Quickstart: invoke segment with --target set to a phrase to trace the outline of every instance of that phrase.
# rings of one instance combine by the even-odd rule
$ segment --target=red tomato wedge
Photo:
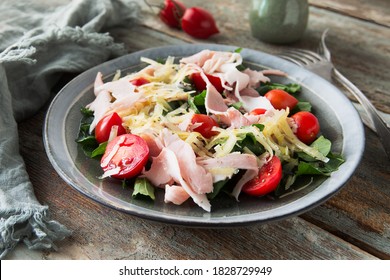
[[[126,133],[126,129],[123,126],[121,117],[115,112],[102,118],[97,124],[95,128],[95,137],[98,143],[102,143],[108,141],[111,131],[112,128],[115,124],[118,128],[117,133],[117,137],[118,136]]]
[[[195,86],[195,87],[198,91],[202,91],[206,89],[206,83],[203,79],[200,73],[193,73],[191,76],[191,78]],[[209,80],[211,84],[215,87],[218,92],[222,93],[224,90],[220,78],[212,75],[206,74],[205,73],[206,76]]]
[[[117,137],[107,144],[106,150],[101,160],[101,166],[106,175],[119,179],[124,179],[131,178],[139,174],[143,169],[148,160],[149,154],[149,148],[145,140],[138,136],[133,134],[124,134]]]
[[[282,178],[282,167],[280,159],[276,156],[273,156],[271,160],[262,166],[259,171],[258,176],[249,181],[243,186],[242,191],[247,194],[253,196],[262,196],[267,194],[275,190],[280,182]]]
[[[283,90],[279,89],[273,89],[265,94],[265,97],[270,101],[274,108],[279,110],[288,108],[289,106],[290,110],[294,108],[297,105],[298,101],[296,98],[287,92]]]
[[[257,109],[253,109],[250,113],[250,115],[261,115],[265,114],[267,110],[262,108],[255,108]]]
[[[193,124],[201,124],[192,130],[198,132],[203,135],[202,136],[206,138],[210,138],[213,136],[217,135],[218,133],[217,131],[213,131],[212,128],[215,126],[219,126],[217,122],[212,118],[209,116],[202,114],[194,114],[191,120],[192,125]]]
[[[130,81],[134,86],[141,86],[145,84],[150,83],[150,81],[145,78],[141,77]]]
[[[320,125],[318,120],[316,116],[309,112],[305,111],[300,111],[302,112],[298,112],[291,116],[295,123],[296,123],[297,129],[295,133],[299,140],[306,144],[311,144],[316,138],[320,130]]]

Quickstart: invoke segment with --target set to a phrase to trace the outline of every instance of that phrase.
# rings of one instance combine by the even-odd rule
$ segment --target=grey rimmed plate
[[[242,195],[239,202],[227,197],[221,197],[212,201],[212,212],[206,212],[189,200],[180,206],[164,203],[162,190],[157,191],[155,201],[132,199],[132,188],[122,188],[121,183],[112,179],[98,180],[102,172],[99,166],[99,161],[87,158],[75,142],[78,132],[81,117],[80,108],[94,100],[93,83],[98,71],[102,72],[106,80],[110,80],[118,69],[127,74],[147,66],[139,61],[141,57],[156,59],[171,56],[179,57],[188,56],[205,49],[224,51],[234,51],[237,47],[233,46],[206,44],[186,44],[149,49],[137,52],[106,62],[83,73],[66,85],[53,100],[48,110],[44,126],[44,143],[47,154],[54,168],[65,181],[76,190],[99,203],[120,211],[150,220],[195,227],[226,227],[268,222],[300,214],[324,202],[341,189],[353,173],[360,161],[364,148],[364,130],[360,118],[351,103],[338,89],[322,78],[283,59],[255,50],[243,49],[241,53],[247,66],[253,69],[278,69],[287,73],[287,77],[270,76],[273,82],[288,83],[299,83],[302,87],[301,98],[311,102],[320,123],[322,133],[333,142],[333,150],[342,153],[347,161],[327,179],[316,178],[310,186],[280,199],[254,198]]]

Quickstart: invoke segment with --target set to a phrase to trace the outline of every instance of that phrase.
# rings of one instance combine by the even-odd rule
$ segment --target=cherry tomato
[[[206,83],[203,79],[200,73],[199,72],[197,73],[193,73],[191,76],[191,78],[195,86],[195,87],[198,91],[202,91],[206,89]],[[205,73],[206,76],[209,80],[211,84],[215,87],[218,92],[222,93],[224,90],[220,78],[212,75],[206,74]]]
[[[217,27],[214,19],[212,15],[207,11],[201,8],[197,7],[187,8],[182,18],[181,25],[183,30],[188,34],[194,37],[202,39],[206,39],[211,36],[220,32]]]
[[[98,143],[102,143],[108,141],[112,127],[115,125],[118,126],[117,136],[126,133],[126,129],[123,126],[121,117],[115,112],[102,118],[97,124],[95,128],[95,137]]]
[[[160,19],[167,25],[170,27],[180,29],[181,27],[181,19],[183,16],[186,9],[186,7],[182,2],[175,0],[165,0],[164,3],[164,7],[160,10],[159,15]]]
[[[141,86],[145,84],[150,83],[150,81],[145,78],[141,77],[130,81],[134,86]]]
[[[320,127],[319,122],[316,116],[309,112],[303,111],[299,112],[298,112],[291,116],[292,118],[295,122],[297,126],[297,130],[295,134],[298,138],[300,140],[306,144],[311,144],[316,138],[320,130]]]
[[[119,136],[118,136],[108,143],[106,150],[101,160],[101,167],[106,172],[114,172],[109,176],[119,179],[131,178],[139,174],[143,169],[148,160],[149,154],[149,149],[145,140],[138,136],[133,134],[124,134]]]
[[[265,97],[270,101],[274,108],[279,110],[288,108],[289,106],[290,110],[294,108],[297,105],[298,101],[295,97],[283,90],[279,89],[273,89],[265,94]]]
[[[257,176],[249,181],[243,186],[242,191],[247,194],[253,196],[262,196],[271,192],[275,190],[280,182],[282,177],[282,167],[280,159],[276,156],[273,156],[272,159],[261,167]]]
[[[193,124],[197,124],[195,123],[202,124],[192,130],[198,132],[204,136],[202,137],[209,138],[218,134],[219,133],[215,131],[211,131],[214,126],[219,126],[217,122],[212,118],[209,116],[202,114],[194,114],[191,120],[192,125]]]
[[[260,115],[265,114],[267,110],[262,108],[255,108],[257,109],[253,109],[250,113],[250,115]]]

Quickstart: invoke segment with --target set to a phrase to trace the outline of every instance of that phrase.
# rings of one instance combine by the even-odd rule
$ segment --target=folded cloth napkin
[[[50,219],[47,206],[41,205],[36,198],[22,159],[19,153],[17,122],[29,118],[49,100],[54,86],[65,73],[79,73],[110,59],[127,53],[124,46],[115,42],[106,32],[110,27],[136,25],[139,7],[135,1],[115,0],[75,0],[64,6],[53,5],[67,1],[53,0],[27,1],[1,0],[0,5],[0,233],[0,258],[2,258],[20,242],[24,242],[31,249],[55,248],[54,241],[63,239],[71,233],[67,228],[58,222]]]

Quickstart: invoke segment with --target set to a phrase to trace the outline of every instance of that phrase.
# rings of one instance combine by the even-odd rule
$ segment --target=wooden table
[[[85,197],[66,184],[57,174],[49,162],[42,143],[42,126],[45,113],[44,108],[33,118],[20,124],[19,128],[21,148],[37,197],[41,203],[49,206],[51,217],[66,225],[73,233],[68,239],[57,243],[58,251],[30,251],[22,245],[8,255],[7,259],[378,259],[390,259],[390,164],[375,133],[366,128],[366,144],[363,158],[352,178],[340,192],[322,205],[302,215],[269,224],[227,229],[209,229],[187,228],[143,220],[105,207]],[[328,41],[336,66],[369,97],[376,107],[386,113],[390,113],[390,81],[389,77],[390,61],[390,6],[387,0],[345,0],[342,4],[335,0],[311,0],[309,24],[304,39],[290,46],[315,50],[323,30],[330,28]],[[282,50],[285,46],[277,46],[261,42],[251,36],[248,20],[249,1],[220,0],[208,1],[197,1],[182,0],[189,6],[202,6],[214,14],[221,33],[205,42],[237,45],[272,53]],[[193,43],[204,42],[187,36],[184,32],[167,28],[145,5],[142,12],[142,25],[131,29],[117,28],[110,31],[117,41],[124,42],[130,52],[151,47],[188,42]]]

